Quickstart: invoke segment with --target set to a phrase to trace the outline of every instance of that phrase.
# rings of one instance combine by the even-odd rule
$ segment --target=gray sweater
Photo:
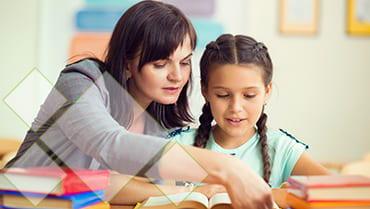
[[[125,174],[136,175],[143,175],[150,168],[151,178],[158,178],[159,159],[168,140],[148,135],[134,134],[129,132],[112,117],[110,106],[111,91],[107,90],[106,83],[116,81],[106,73],[102,74],[95,62],[89,60],[85,60],[67,67],[61,72],[56,84],[41,107],[39,112],[24,140],[15,158],[8,163],[6,167],[22,167],[59,165],[63,166],[96,169],[111,169]],[[150,124],[155,124],[160,127],[149,115],[146,120],[153,120]],[[120,93],[127,92],[120,87]]]

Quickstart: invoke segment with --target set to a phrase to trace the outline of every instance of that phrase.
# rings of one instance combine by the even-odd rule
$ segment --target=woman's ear
[[[133,66],[132,62],[127,62],[126,69],[125,67],[126,80],[129,80],[132,76],[133,72],[132,74],[132,69],[134,69]]]

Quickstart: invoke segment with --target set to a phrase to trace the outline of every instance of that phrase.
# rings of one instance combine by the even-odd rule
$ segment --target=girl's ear
[[[201,91],[203,96],[206,101],[207,103],[208,101],[207,90],[202,81],[201,84]]]
[[[271,95],[272,87],[272,83],[269,83],[266,88],[265,97],[264,103],[266,103],[269,98]]]

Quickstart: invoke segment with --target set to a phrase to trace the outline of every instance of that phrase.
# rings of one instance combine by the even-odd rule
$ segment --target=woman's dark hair
[[[257,41],[250,37],[242,35],[238,35],[234,36],[230,34],[221,35],[216,41],[209,42],[201,58],[200,64],[201,82],[204,88],[207,88],[209,71],[215,67],[227,64],[235,64],[239,65],[252,64],[261,67],[264,83],[266,88],[271,83],[273,71],[273,65],[266,46],[262,43]],[[194,146],[201,147],[205,147],[209,138],[211,129],[211,123],[213,119],[210,106],[207,102],[203,107],[201,116],[199,117],[200,125],[197,131],[196,137],[194,142]],[[267,130],[266,124],[267,116],[263,111],[257,123],[259,137],[264,166],[264,180],[268,183],[271,174],[270,161],[268,150],[267,138],[266,134]]]
[[[128,89],[125,70],[127,66],[127,62],[139,56],[139,61],[138,68],[139,72],[144,65],[150,62],[167,58],[176,50],[179,45],[183,43],[186,37],[189,36],[192,49],[194,50],[196,46],[197,36],[192,24],[180,10],[172,5],[156,1],[147,0],[138,3],[129,8],[121,17],[117,23],[114,29],[109,42],[104,61],[94,58],[90,58],[98,63],[102,72],[108,72],[123,88]],[[158,103],[154,101],[148,106],[147,110],[163,127],[170,128],[184,126],[186,122],[192,122],[192,117],[189,110],[189,106],[187,96],[187,91],[191,84],[191,75],[189,80],[184,87],[176,103],[167,105]],[[121,98],[110,98],[113,117],[123,125],[127,127],[131,124],[133,116],[131,108],[122,108],[122,101],[126,101],[128,96],[120,95]],[[107,86],[108,90],[113,87]]]

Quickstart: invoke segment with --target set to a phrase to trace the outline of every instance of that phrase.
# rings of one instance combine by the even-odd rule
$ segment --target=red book
[[[110,174],[110,170],[97,170],[77,168],[53,167],[30,167],[28,168],[16,168],[0,169],[0,190],[4,190],[26,192],[38,193],[42,194],[61,195],[71,194],[90,191],[102,190],[107,188],[109,183]]]
[[[364,176],[358,175],[317,175],[315,176],[292,176],[288,177],[287,182],[287,186],[288,192],[293,194],[302,199],[309,201],[370,201],[370,178]]]

